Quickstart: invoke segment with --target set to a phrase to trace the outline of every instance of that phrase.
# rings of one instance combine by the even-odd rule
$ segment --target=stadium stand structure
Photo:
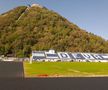
[[[38,62],[45,61],[55,62],[59,61],[66,62],[64,61],[69,62],[71,61],[76,62],[108,62],[108,54],[104,54],[92,53],[79,53],[65,52],[57,52],[57,54],[54,50],[51,50],[47,51],[32,51],[32,53],[31,60],[34,61],[40,61]]]

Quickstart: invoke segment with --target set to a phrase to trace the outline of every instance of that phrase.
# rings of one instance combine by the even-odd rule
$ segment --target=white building
[[[36,7],[43,8],[43,6],[39,4],[32,4],[31,7]]]

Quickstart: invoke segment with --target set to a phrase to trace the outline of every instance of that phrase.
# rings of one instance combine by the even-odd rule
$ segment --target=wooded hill
[[[102,38],[91,33],[86,32],[86,31],[81,29],[76,25],[70,22],[65,18],[61,16],[57,13],[44,7],[41,7],[43,8],[37,6],[31,7],[21,6],[14,8],[14,9],[0,15],[0,55],[2,55],[13,54],[14,56],[21,57],[29,56],[30,55],[32,50],[46,50],[53,49],[57,51],[62,51],[81,52],[90,52],[103,53],[107,53],[108,51],[108,41],[106,41]]]

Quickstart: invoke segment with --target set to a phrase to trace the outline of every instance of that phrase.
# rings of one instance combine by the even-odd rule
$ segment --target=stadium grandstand
[[[64,62],[108,62],[108,54],[104,54],[92,53],[79,53],[65,52],[55,52],[55,50],[51,50],[47,51],[32,51],[32,55],[30,59],[32,61],[40,61],[38,62],[46,61],[47,63],[47,61],[51,62],[55,62],[59,61]]]

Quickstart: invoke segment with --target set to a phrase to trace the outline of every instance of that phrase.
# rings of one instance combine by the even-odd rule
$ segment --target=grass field
[[[94,76],[92,77],[99,76],[108,76],[108,63],[98,63],[82,62],[34,62],[31,64],[28,63],[30,62],[24,62],[24,67],[25,77],[36,77],[40,76],[38,77],[42,76],[55,77],[90,77]]]

